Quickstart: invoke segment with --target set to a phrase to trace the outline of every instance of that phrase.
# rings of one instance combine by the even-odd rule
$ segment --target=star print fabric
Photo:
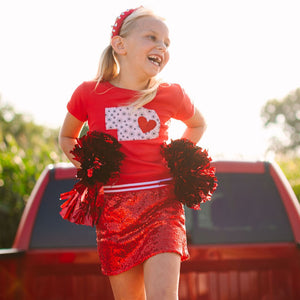
[[[174,199],[173,186],[169,185],[155,189],[117,193],[105,195],[105,205],[97,229],[97,237],[98,251],[100,259],[102,272],[106,275],[115,275],[128,270],[144,261],[154,255],[165,252],[179,253],[182,261],[189,259],[189,254],[187,248],[184,209],[182,204]]]
[[[121,106],[117,107],[109,107],[105,109],[105,115],[106,129],[117,129],[118,135],[118,140],[121,141],[146,140],[153,139],[159,137],[160,127],[160,120],[157,114],[154,110],[146,109],[143,107],[136,109],[129,106]]]

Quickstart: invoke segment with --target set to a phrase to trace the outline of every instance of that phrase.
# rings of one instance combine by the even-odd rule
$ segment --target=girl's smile
[[[168,48],[170,43],[168,27],[159,19],[152,17],[143,17],[136,21],[135,26],[131,29],[129,34],[121,38],[123,47],[121,52],[119,51],[118,59],[120,64],[119,82],[125,78],[121,76],[126,73],[127,78],[135,79],[138,82],[142,82],[146,83],[162,71],[169,59],[169,55]]]

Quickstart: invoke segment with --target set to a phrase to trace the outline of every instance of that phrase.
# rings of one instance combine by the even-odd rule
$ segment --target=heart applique
[[[138,120],[138,124],[141,129],[143,133],[145,133],[149,132],[156,127],[157,124],[155,120],[151,120],[147,121],[148,120],[144,117],[139,117]]]

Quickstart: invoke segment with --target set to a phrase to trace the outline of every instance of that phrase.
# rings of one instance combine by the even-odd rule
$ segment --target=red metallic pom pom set
[[[102,273],[109,277],[115,299],[178,299],[178,288],[181,262],[189,258],[186,235],[184,207],[198,209],[202,203],[210,199],[217,186],[215,171],[210,165],[211,159],[206,151],[196,145],[204,134],[206,127],[205,119],[183,88],[178,83],[168,83],[156,77],[169,61],[169,30],[163,18],[156,15],[150,10],[142,7],[125,11],[116,20],[113,26],[109,45],[105,48],[101,57],[97,74],[94,79],[81,83],[75,90],[67,105],[68,111],[61,129],[59,139],[61,148],[77,169],[77,181],[72,190],[61,194],[61,216],[68,221],[87,226],[96,226],[97,246]],[[171,118],[179,120],[186,124],[186,129],[181,137],[168,143],[168,129]],[[80,137],[80,131],[86,121],[89,128],[88,133]]]

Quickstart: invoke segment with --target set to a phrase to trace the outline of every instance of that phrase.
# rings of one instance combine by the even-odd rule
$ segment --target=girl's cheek
[[[168,52],[166,53],[165,54],[165,65],[168,63],[170,56]]]

